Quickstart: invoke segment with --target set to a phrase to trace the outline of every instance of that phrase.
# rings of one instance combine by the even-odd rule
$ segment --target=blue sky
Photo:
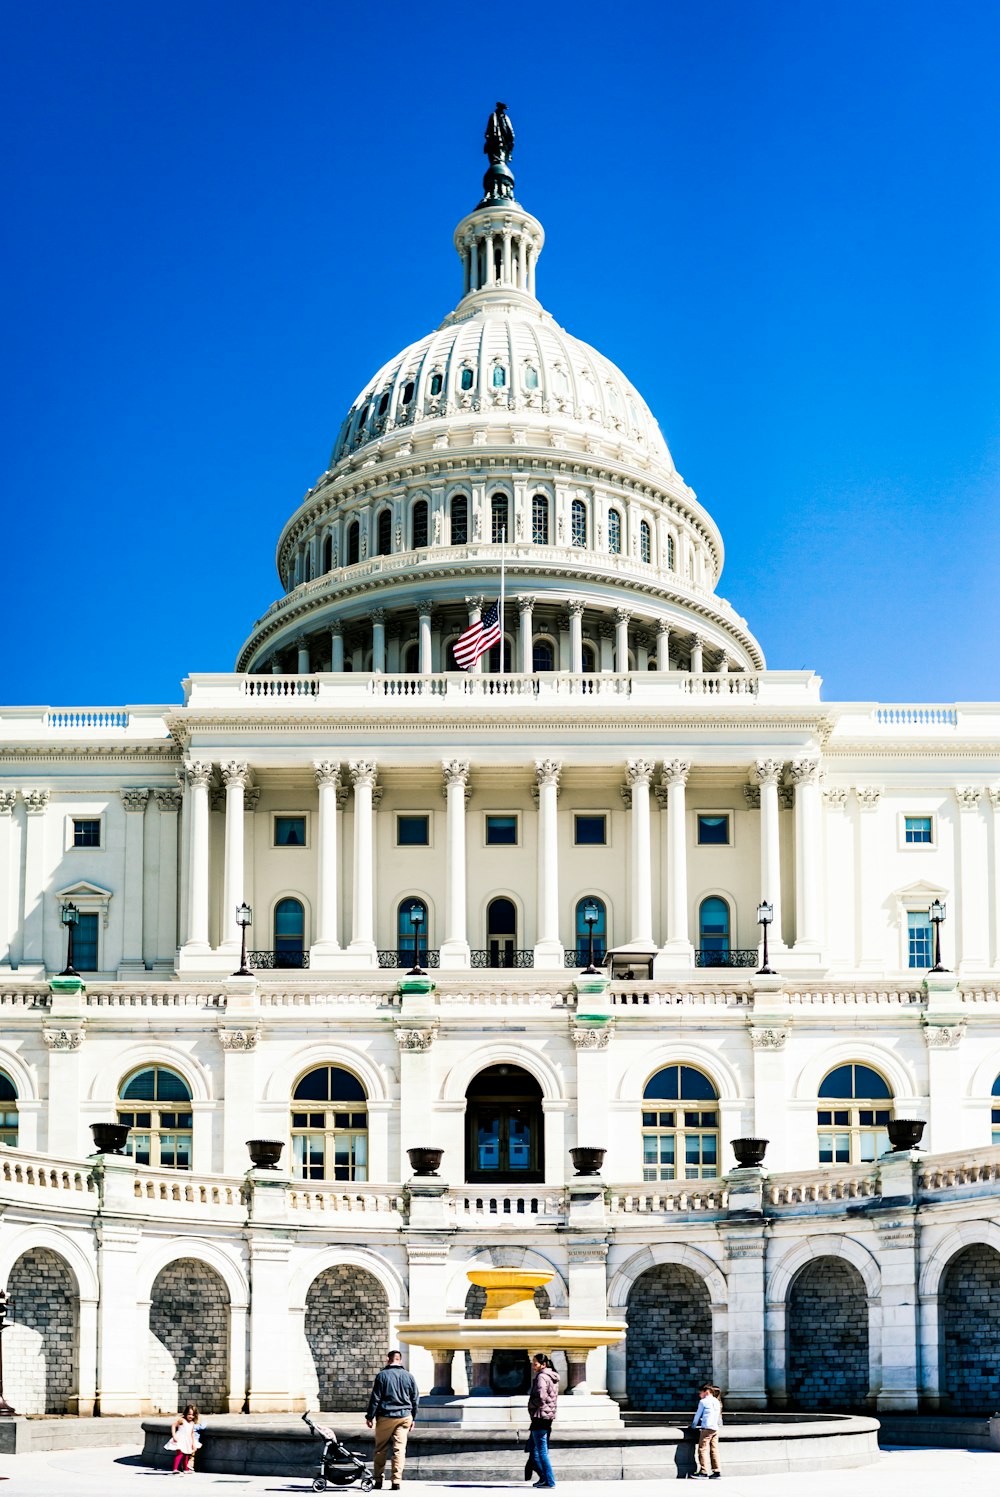
[[[646,395],[682,472],[722,529],[728,555],[720,590],[750,621],[773,667],[817,669],[828,699],[939,700],[1000,699],[1000,149],[1000,5],[859,0],[663,0],[659,5],[351,6],[326,0],[94,0],[7,6],[0,28],[0,96],[4,101],[6,356],[3,366],[4,701],[62,706],[176,701],[186,672],[229,670],[252,622],[279,593],[273,551],[282,523],[323,468],[347,405],[378,365],[439,322],[462,291],[451,231],[480,193],[482,126],[495,98],[506,99],[516,128],[517,196],[546,226],[538,294],[560,323],[614,359]]]

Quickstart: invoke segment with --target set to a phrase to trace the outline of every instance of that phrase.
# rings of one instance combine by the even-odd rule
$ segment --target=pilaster
[[[122,958],[118,970],[119,978],[144,972],[143,946],[144,862],[145,815],[150,793],[147,788],[127,788],[120,791],[125,817],[125,853],[122,898],[123,902],[123,943]]]

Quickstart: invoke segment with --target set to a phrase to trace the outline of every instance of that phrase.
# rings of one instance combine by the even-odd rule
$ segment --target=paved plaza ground
[[[308,1493],[311,1489],[308,1479],[212,1474],[175,1477],[172,1472],[153,1471],[137,1463],[133,1450],[60,1451],[0,1458],[0,1480],[3,1494],[36,1494],[40,1497],[113,1497],[123,1492],[152,1493],[172,1483],[186,1493],[226,1497],[237,1488],[249,1497],[259,1493],[280,1494]],[[926,1449],[891,1449],[883,1452],[876,1464],[857,1470],[730,1478],[724,1488],[731,1497],[791,1497],[806,1487],[810,1497],[937,1497],[975,1485],[989,1493],[1000,1481],[1000,1453]],[[493,1492],[532,1491],[531,1486],[520,1483],[491,1486],[479,1481],[445,1483],[416,1481],[403,1483],[410,1497],[487,1496]],[[564,1497],[602,1497],[613,1486],[624,1497],[662,1497],[664,1481],[596,1482],[559,1482]],[[343,1490],[357,1493],[358,1487]]]

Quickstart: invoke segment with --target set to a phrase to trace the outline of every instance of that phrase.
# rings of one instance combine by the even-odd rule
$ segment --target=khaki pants
[[[397,1418],[378,1416],[375,1423],[374,1475],[376,1479],[382,1478],[390,1443],[392,1448],[391,1471],[391,1479],[393,1483],[401,1483],[403,1472],[408,1434],[413,1422],[410,1416]]]
[[[718,1434],[715,1429],[699,1428],[698,1437],[697,1463],[700,1470],[709,1475],[709,1460],[711,1463],[711,1470],[715,1472],[720,1471],[718,1453]]]

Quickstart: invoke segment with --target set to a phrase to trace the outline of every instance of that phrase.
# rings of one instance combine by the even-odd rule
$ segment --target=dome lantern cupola
[[[544,242],[544,232],[539,221],[522,209],[513,196],[514,176],[508,164],[514,145],[514,134],[505,105],[498,102],[487,124],[484,149],[491,161],[483,180],[484,196],[474,211],[462,220],[455,230],[455,246],[462,260],[464,273],[463,298],[479,292],[499,294],[505,300],[511,290],[535,298],[536,263]]]

